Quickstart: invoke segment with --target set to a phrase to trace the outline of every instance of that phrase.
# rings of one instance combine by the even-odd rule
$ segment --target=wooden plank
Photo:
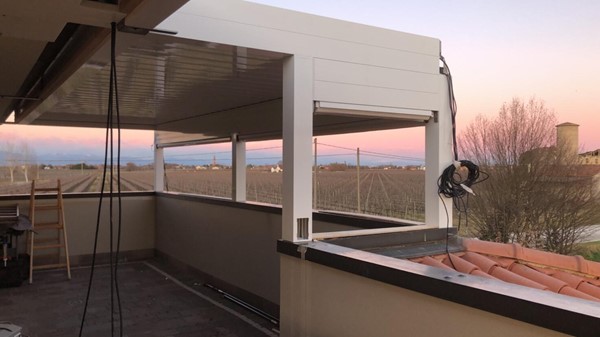
[[[62,225],[56,222],[52,222],[48,223],[38,223],[34,225],[35,230],[39,230],[58,229],[62,229],[63,227]]]
[[[35,243],[33,249],[36,250],[49,249],[56,248],[60,248],[64,247],[64,244],[55,244],[43,245],[35,246]]]
[[[56,210],[60,209],[58,205],[35,205],[35,210],[38,211]]]
[[[51,191],[58,192],[58,188],[54,187],[52,188],[35,188],[35,191],[38,192],[38,191],[42,192],[46,192]]]
[[[66,267],[66,263],[58,263],[56,264],[50,264],[33,266],[33,270],[54,269],[55,268],[62,268]]]
[[[37,238],[34,240],[34,244],[36,245],[44,243],[53,242],[61,243],[59,241],[59,237],[53,237],[51,238]]]

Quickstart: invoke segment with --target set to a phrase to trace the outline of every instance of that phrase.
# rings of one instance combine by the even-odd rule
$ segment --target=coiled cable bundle
[[[443,171],[438,180],[438,193],[448,198],[463,198],[468,193],[475,195],[470,187],[479,182],[480,173],[479,166],[468,160],[460,160],[449,166]],[[462,167],[467,168],[468,172],[467,176],[464,179],[457,171]]]

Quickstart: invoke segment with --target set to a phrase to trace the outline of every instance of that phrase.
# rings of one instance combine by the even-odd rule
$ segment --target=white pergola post
[[[426,167],[425,184],[425,224],[432,227],[444,228],[447,226],[452,227],[452,199],[438,196],[438,179],[444,169],[453,163],[452,144],[452,126],[451,113],[449,105],[449,100],[447,78],[443,75],[439,76],[441,94],[440,95],[439,111],[429,121],[426,126],[426,134],[425,163]]]
[[[313,118],[313,58],[295,55],[284,60],[283,67],[283,159],[284,169],[283,173],[282,228],[282,239],[294,242],[312,240],[312,140]]]
[[[154,153],[154,190],[157,192],[163,192],[165,188],[165,182],[164,177],[165,173],[164,166],[164,149],[157,146],[156,138],[157,136],[155,132]]]
[[[232,134],[231,138],[232,140],[232,200],[238,202],[246,202],[246,143],[242,141],[239,141],[237,134]]]

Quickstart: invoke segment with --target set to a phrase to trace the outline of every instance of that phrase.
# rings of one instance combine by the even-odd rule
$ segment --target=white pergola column
[[[283,173],[282,228],[282,239],[294,242],[312,240],[312,140],[313,118],[313,58],[295,55],[284,60],[283,67],[283,159],[284,169]]]
[[[165,182],[164,177],[165,173],[164,166],[164,148],[157,148],[156,138],[156,134],[155,132],[154,153],[154,190],[157,192],[163,192],[165,188]]]
[[[426,167],[425,182],[425,223],[432,227],[445,228],[447,225],[452,227],[452,199],[438,196],[438,179],[444,169],[453,163],[452,144],[452,128],[451,113],[449,105],[449,100],[447,78],[443,75],[439,76],[441,94],[440,96],[439,110],[436,117],[430,119],[426,126],[426,134],[425,163]]]
[[[238,202],[246,202],[246,143],[242,141],[239,141],[237,134],[232,134],[232,200]]]

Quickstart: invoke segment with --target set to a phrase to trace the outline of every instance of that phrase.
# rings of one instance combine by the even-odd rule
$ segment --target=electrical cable
[[[114,88],[115,102],[114,100],[116,115],[117,137],[117,198],[118,202],[117,211],[118,215],[117,224],[117,243],[115,257],[114,278],[115,292],[117,300],[119,323],[119,336],[123,337],[123,320],[120,293],[117,273],[118,269],[120,249],[122,228],[122,214],[121,181],[121,133],[120,116],[116,66],[116,57],[115,52],[116,36],[114,36],[112,40],[112,51],[111,55],[112,65],[112,71],[114,75]],[[115,34],[115,28],[111,31]]]
[[[452,136],[453,144],[454,160],[458,162],[458,148],[456,140],[456,124],[457,106],[456,99],[454,94],[452,77],[450,69],[443,56],[440,54],[440,59],[444,66],[444,73],[447,78],[448,87],[449,105],[451,113],[452,127]]]
[[[476,184],[484,181],[488,178],[488,174],[479,170],[479,166],[468,160],[459,160],[457,139],[456,134],[456,125],[457,105],[454,93],[452,77],[450,69],[443,56],[440,55],[440,59],[443,65],[442,73],[446,76],[447,80],[449,107],[451,113],[452,135],[452,146],[454,162],[453,164],[444,169],[438,180],[438,194],[446,212],[447,221],[446,230],[446,253],[451,264],[455,267],[448,249],[449,235],[449,226],[450,218],[446,204],[442,197],[451,198],[454,206],[458,210],[459,219],[458,228],[460,229],[462,214],[465,214],[466,224],[468,224],[468,202],[469,194],[475,195],[471,187]],[[460,174],[461,168],[466,168],[467,172],[466,178]]]
[[[445,248],[446,254],[452,266],[452,268],[456,270],[456,268],[452,260],[451,256],[449,252],[449,235],[450,237],[449,228],[449,224],[450,220],[449,217],[449,213],[446,205],[442,198],[442,195],[438,193],[438,195],[443,204],[446,216],[446,233]]]
[[[115,260],[113,277],[115,294],[117,299],[117,309],[119,320],[119,336],[123,337],[123,316],[121,304],[121,295],[120,295],[118,278],[119,256],[121,249],[122,208],[121,191],[121,118],[119,108],[119,90],[117,86],[117,70],[115,49],[116,41],[116,29],[112,28],[111,51],[111,71],[114,83],[114,110],[116,113],[117,137],[117,245],[115,253]],[[112,210],[111,212],[111,231],[112,229]],[[112,180],[111,178],[111,191],[112,193]],[[111,192],[111,203],[112,205],[112,196]],[[111,124],[111,133],[113,128]],[[112,24],[115,25],[114,21]]]
[[[115,49],[116,41],[116,22],[111,23],[111,60],[109,80],[109,88],[105,140],[104,162],[100,195],[98,205],[91,268],[83,314],[79,332],[79,336],[82,337],[93,282],[96,260],[99,229],[103,203],[107,179],[107,171],[110,166],[109,197],[109,246],[110,254],[109,258],[110,272],[110,297],[111,307],[110,311],[111,321],[111,336],[114,336],[115,327],[114,320],[115,313],[114,306],[114,295],[116,294],[117,299],[119,322],[118,328],[121,337],[123,334],[123,324],[121,303],[118,282],[118,261],[120,249],[122,216],[121,215],[121,199],[120,168],[121,140],[120,119],[118,101],[118,96]],[[113,215],[114,181],[114,122],[113,118],[114,112],[116,110],[117,138],[117,183],[118,211],[118,228],[116,253],[114,254],[113,231],[114,219]],[[110,165],[108,165],[109,149],[110,147]],[[113,264],[113,255],[115,259]]]
[[[114,163],[114,159],[113,146],[114,142],[113,135],[113,108],[114,82],[113,61],[113,57],[115,37],[115,28],[111,29],[111,59],[109,81],[109,98],[108,113],[110,121],[110,125],[109,129],[110,135],[110,170],[109,193],[109,256],[110,278],[110,310],[111,336],[114,336],[114,270],[112,256],[113,258],[113,197]]]
[[[97,212],[96,225],[94,238],[94,242],[90,272],[90,274],[87,291],[83,314],[80,326],[79,335],[77,336],[82,337],[83,332],[91,290],[94,276],[96,260],[99,229],[100,225],[101,213],[104,196],[106,179],[107,174],[108,152],[109,133],[110,123],[110,114],[107,113],[106,131],[105,138],[105,147],[103,171],[102,177],[100,194]]]

